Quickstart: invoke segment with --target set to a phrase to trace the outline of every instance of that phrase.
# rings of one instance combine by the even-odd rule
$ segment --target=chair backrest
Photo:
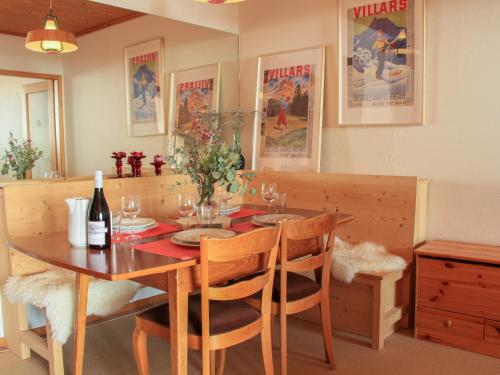
[[[282,291],[286,291],[286,272],[293,272],[316,271],[322,268],[321,277],[321,287],[328,285],[332,258],[333,246],[335,235],[335,230],[337,226],[338,210],[334,213],[326,213],[309,219],[301,220],[284,220],[281,239],[280,270],[281,275],[280,279]],[[297,249],[301,247],[300,258],[295,259],[293,254]],[[281,295],[286,295],[286,293],[281,293]]]

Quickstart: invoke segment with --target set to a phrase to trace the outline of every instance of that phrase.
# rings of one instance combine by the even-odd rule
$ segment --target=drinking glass
[[[139,215],[141,208],[141,204],[139,195],[126,195],[122,197],[122,211],[125,217],[129,217],[131,220],[130,224],[131,226],[129,235],[126,238],[129,240],[136,240],[142,238],[134,233],[134,219]]]
[[[111,214],[112,237],[113,242],[114,241],[118,241],[120,239],[121,225],[122,212],[120,211],[112,211]]]
[[[228,208],[228,203],[232,198],[232,193],[227,191],[226,189],[221,187],[220,190],[220,212],[221,216],[226,216],[228,215],[227,211],[229,207]]]
[[[269,211],[271,211],[272,207],[272,203],[276,200],[277,188],[277,187],[276,183],[269,183],[263,182],[261,186],[261,195],[262,199],[268,203],[269,207]]]
[[[286,204],[287,193],[283,192],[277,192],[276,194],[276,198],[274,202],[274,211],[279,214],[283,214],[285,212]]]
[[[54,170],[52,171],[51,172],[51,178],[59,178],[61,177],[59,171],[55,170]]]
[[[198,221],[201,227],[206,227],[212,224],[212,219],[213,209],[211,205],[207,203],[202,203],[202,204],[198,206],[197,213]]]
[[[185,218],[186,216],[187,218],[187,226],[189,230],[190,224],[190,217],[194,215],[195,211],[195,200],[193,194],[186,192],[182,192],[178,194],[178,211],[181,217]]]

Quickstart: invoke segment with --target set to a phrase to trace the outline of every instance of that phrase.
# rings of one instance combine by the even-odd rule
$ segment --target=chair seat
[[[301,299],[311,295],[315,293],[320,290],[320,286],[313,280],[303,275],[297,273],[291,272],[287,272],[287,301],[293,301]],[[280,274],[279,272],[275,274],[273,286],[273,302],[280,302]]]
[[[259,311],[245,303],[240,301],[215,301],[211,300],[209,305],[210,313],[210,335],[216,335],[231,331],[245,326],[258,320],[261,316]],[[189,298],[188,307],[188,328],[189,334],[201,336],[202,330],[201,295],[196,295]],[[167,303],[157,307],[147,310],[138,315],[137,318],[150,321],[164,326],[169,328],[169,307]]]

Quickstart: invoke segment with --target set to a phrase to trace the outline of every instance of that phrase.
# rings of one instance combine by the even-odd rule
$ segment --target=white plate
[[[171,242],[172,242],[178,245],[184,246],[195,247],[199,247],[200,245],[199,243],[185,242],[175,238],[175,235],[174,237],[170,238]]]
[[[256,225],[261,226],[270,226],[275,225],[277,221],[284,219],[296,220],[305,219],[305,217],[301,215],[291,214],[268,214],[266,215],[254,216],[251,222]]]
[[[224,239],[230,238],[236,235],[236,233],[232,231],[224,229],[214,228],[197,228],[178,232],[171,238],[180,241],[184,243],[198,244],[199,246],[201,236],[207,236],[211,238],[215,238]]]
[[[142,231],[150,229],[159,226],[155,219],[149,218],[137,218],[133,220],[129,218],[122,218],[120,227],[122,232],[127,232],[132,230],[136,231]]]
[[[235,213],[240,211],[241,207],[238,205],[236,206],[229,206],[225,209],[220,209],[220,212],[222,213],[230,214]]]

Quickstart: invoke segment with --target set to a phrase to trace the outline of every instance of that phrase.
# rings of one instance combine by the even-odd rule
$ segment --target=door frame
[[[62,75],[48,74],[42,73],[8,70],[4,70],[0,69],[0,75],[9,76],[43,79],[52,81],[54,90],[54,118],[58,126],[56,124],[55,134],[57,157],[57,169],[62,177],[66,177],[66,159],[65,140],[64,123],[63,100],[63,79]]]

